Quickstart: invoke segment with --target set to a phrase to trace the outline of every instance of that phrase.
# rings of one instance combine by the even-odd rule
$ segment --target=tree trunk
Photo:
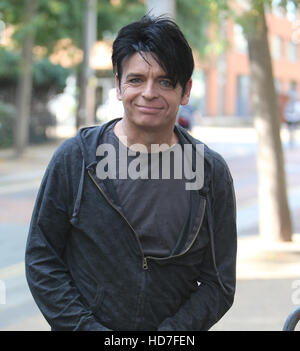
[[[151,15],[157,15],[155,16],[163,15],[167,15],[175,19],[176,17],[176,1],[174,0],[147,0],[146,3],[147,8],[147,12],[150,12]]]
[[[259,11],[257,11],[255,17],[252,17],[253,25],[246,35],[247,37],[250,62],[251,90],[251,97],[254,116],[254,123],[258,137],[258,151],[257,160],[259,183],[258,191],[259,205],[259,227],[260,235],[265,239],[275,241],[291,241],[292,237],[292,226],[287,196],[284,156],[280,136],[280,123],[279,110],[275,91],[272,67],[272,62],[268,42],[266,21],[263,2],[261,1]]]
[[[90,59],[91,51],[97,39],[97,0],[86,0],[83,33],[83,49],[84,55],[83,60],[78,77],[79,81],[78,85],[79,89],[78,108],[77,107],[76,125],[77,129],[85,125],[92,125],[95,121],[95,89],[93,81],[94,72],[90,65]]]
[[[26,31],[23,41],[22,48],[22,53],[20,69],[20,76],[17,87],[16,116],[16,122],[14,130],[15,132],[14,139],[16,155],[18,156],[22,154],[28,143],[31,106],[32,82],[32,53],[34,42],[34,33],[29,27],[31,21],[38,7],[39,0],[26,0],[24,14],[24,27]]]

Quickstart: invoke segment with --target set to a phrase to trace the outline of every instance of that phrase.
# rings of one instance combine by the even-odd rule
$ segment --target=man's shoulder
[[[74,136],[63,140],[56,150],[55,149],[54,157],[57,158],[61,157],[65,155],[73,155],[79,152],[80,152],[80,147],[76,136]]]
[[[88,127],[84,127],[79,129],[75,135],[64,140],[62,142],[59,146],[56,151],[56,153],[60,155],[64,154],[68,154],[70,155],[74,154],[81,153],[83,148],[83,144],[88,144],[94,140],[98,138],[99,133],[101,130],[102,126],[90,126]]]
[[[200,140],[193,137],[192,136],[192,141],[193,143],[203,145],[204,154],[204,158],[206,162],[210,166],[212,170],[212,174],[217,178],[226,180],[230,182],[232,181],[232,178],[230,170],[226,160],[224,158],[220,153],[216,151]]]
[[[198,145],[202,145],[204,150],[204,156],[207,161],[213,164],[217,163],[219,167],[228,167],[227,163],[221,154],[214,150],[205,143],[200,140],[189,133],[185,130],[183,128],[179,127],[181,132],[188,138],[191,144]]]
[[[206,145],[205,146],[205,151],[207,155],[212,161],[216,166],[217,167],[226,168],[227,170],[228,166],[228,165],[226,161],[222,155],[218,152],[214,150]]]

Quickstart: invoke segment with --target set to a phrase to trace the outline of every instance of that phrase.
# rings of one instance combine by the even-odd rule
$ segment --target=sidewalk
[[[63,141],[54,141],[49,143],[33,145],[28,146],[24,152],[20,157],[16,157],[14,150],[10,148],[8,149],[0,149],[0,180],[2,180],[4,176],[9,176],[12,174],[17,174],[21,177],[23,173],[23,175],[33,171],[44,169],[47,165],[54,152],[59,145]]]
[[[39,187],[42,178],[46,168],[54,152],[62,141],[57,141],[55,142],[38,145],[30,145],[20,157],[16,157],[13,149],[0,149],[0,196],[10,192],[12,189],[16,191],[19,189],[24,190],[34,187]]]
[[[232,307],[224,317],[211,330],[217,330],[254,331],[281,331],[287,317],[300,303],[300,267],[299,263],[300,257],[300,234],[294,235],[292,243],[276,243],[272,244],[263,242],[258,236],[239,239],[238,244],[237,271],[237,283],[235,301]],[[300,330],[300,321],[295,330]]]

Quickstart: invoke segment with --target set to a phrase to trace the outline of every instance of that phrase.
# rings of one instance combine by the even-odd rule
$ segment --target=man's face
[[[187,83],[186,88],[184,93],[182,93],[182,88],[179,83],[174,87],[163,69],[151,55],[150,53],[143,53],[144,59],[139,53],[135,53],[123,63],[123,70],[121,83],[116,77],[117,96],[123,103],[125,113],[124,118],[136,127],[153,130],[157,128],[165,127],[169,128],[174,126],[179,105],[184,105],[188,103],[192,84],[191,80]]]

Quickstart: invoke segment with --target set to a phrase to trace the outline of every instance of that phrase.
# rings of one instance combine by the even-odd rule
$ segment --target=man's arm
[[[219,275],[219,280],[214,267],[214,259],[212,253],[211,246],[208,245],[202,265],[199,272],[199,280],[201,283],[198,288],[173,316],[164,320],[157,330],[191,331],[206,330],[211,328],[227,311],[231,307],[234,298],[236,275],[236,251],[237,245],[236,212],[235,195],[231,176],[227,167],[220,161],[216,159],[218,176],[214,176],[214,188],[212,192],[211,214],[213,221],[212,225],[214,245],[215,261]],[[207,217],[207,221],[211,220]]]
[[[26,275],[29,286],[33,296],[38,306],[53,330],[109,330],[96,321],[92,313],[82,302],[81,295],[73,282],[68,269],[62,258],[63,252],[71,226],[68,213],[68,204],[70,201],[70,187],[67,180],[68,172],[63,161],[65,157],[64,144],[55,154],[48,167],[42,182],[38,195],[32,217],[26,249],[25,259]]]

